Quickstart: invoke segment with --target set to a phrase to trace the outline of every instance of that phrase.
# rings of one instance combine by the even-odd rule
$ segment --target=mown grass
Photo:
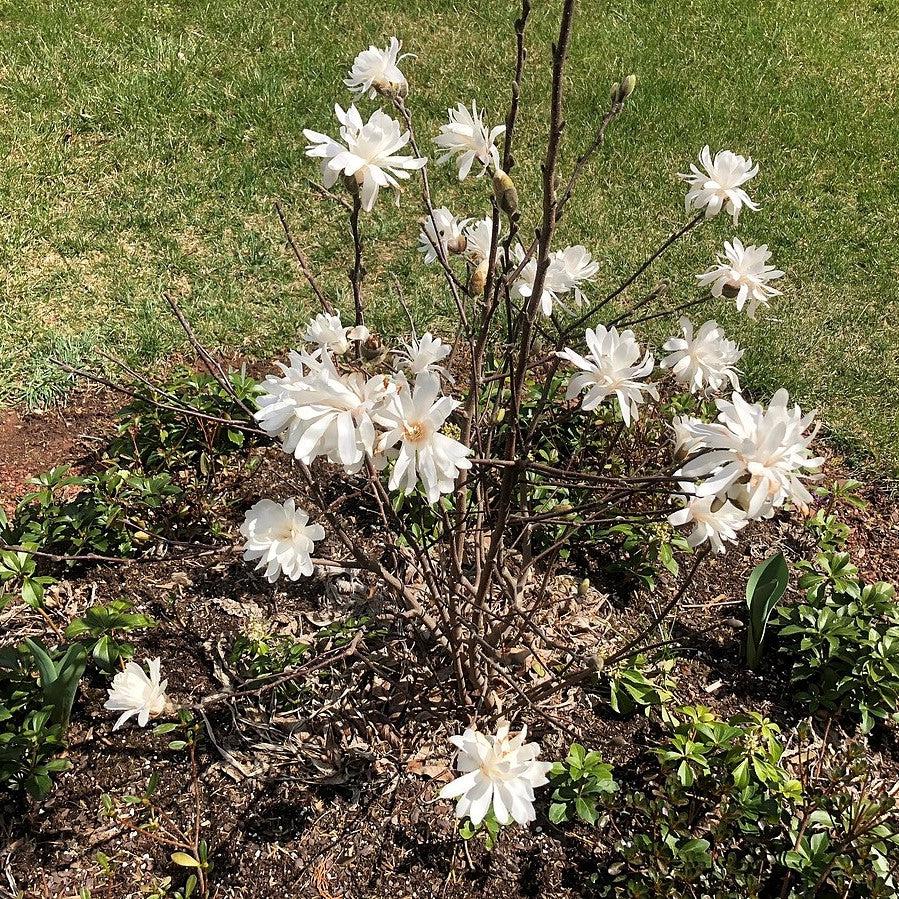
[[[449,104],[475,97],[499,118],[506,110],[513,1],[374,0],[361,4],[333,0],[79,3],[20,1],[0,4],[0,139],[6,155],[0,173],[0,402],[46,403],[68,383],[47,361],[53,355],[93,365],[100,349],[151,364],[183,345],[160,296],[166,290],[178,296],[204,338],[219,347],[257,356],[286,347],[313,306],[286,250],[271,204],[283,201],[301,241],[331,288],[346,298],[342,211],[309,189],[315,166],[304,157],[303,126],[331,129],[331,104],[350,100],[339,80],[358,48],[397,33],[416,58],[405,61],[420,138],[434,134]],[[763,208],[745,216],[738,231],[745,241],[769,243],[787,276],[784,297],[754,325],[718,305],[713,311],[749,349],[745,362],[749,383],[763,391],[783,384],[805,405],[820,407],[837,433],[886,468],[899,466],[899,249],[898,119],[899,5],[890,0],[819,4],[805,0],[600,3],[583,0],[571,59],[566,164],[584,146],[607,101],[609,81],[633,70],[641,79],[636,97],[583,184],[561,238],[586,243],[602,261],[600,286],[613,284],[685,218],[677,176],[705,143],[750,154],[762,164],[752,192]],[[414,260],[416,197],[410,188],[399,212],[383,199],[365,225],[370,255],[367,293],[383,317],[394,314],[397,279],[421,324],[451,315],[436,274]],[[526,211],[536,206],[535,181],[547,115],[548,54],[559,2],[535,2],[516,170]],[[675,300],[695,296],[693,273],[704,268],[732,227],[719,218],[652,272],[671,279]],[[467,215],[486,208],[486,181],[458,186],[449,170],[434,176],[438,200]]]

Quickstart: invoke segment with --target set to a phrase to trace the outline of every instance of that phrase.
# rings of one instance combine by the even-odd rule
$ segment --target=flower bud
[[[610,86],[610,102],[613,104],[617,104],[620,100],[620,86],[619,82],[612,82]]]
[[[478,296],[482,294],[485,288],[488,272],[488,260],[483,260],[477,267],[472,270],[469,282],[469,293],[473,296]]]
[[[371,361],[382,357],[385,353],[385,348],[382,340],[379,334],[375,333],[371,333],[361,344],[361,356],[367,361]]]
[[[577,590],[579,596],[585,596],[588,592],[590,588],[590,582],[589,578],[584,577],[578,585],[578,592]]]
[[[496,413],[494,417],[494,423],[498,424],[502,423],[505,418],[506,412],[505,408],[500,408]]]
[[[462,234],[460,234],[446,241],[446,245],[447,251],[451,254],[459,255],[466,249],[467,241],[466,237]]]
[[[629,98],[633,93],[635,89],[637,81],[635,74],[630,74],[621,81],[618,92],[619,102],[623,102]]]
[[[730,284],[725,284],[722,289],[722,295],[729,299],[733,299],[737,297],[739,292],[739,286]]]
[[[512,180],[508,174],[501,169],[497,169],[493,179],[493,188],[497,203],[501,210],[511,217],[517,213],[518,207],[518,197],[517,190]]]

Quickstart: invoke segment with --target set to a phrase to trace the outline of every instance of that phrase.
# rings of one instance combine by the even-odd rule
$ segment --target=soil
[[[7,640],[60,628],[91,605],[127,596],[160,626],[132,638],[138,658],[161,657],[170,696],[177,705],[195,702],[242,679],[228,653],[234,638],[263,627],[269,635],[303,637],[350,615],[386,621],[388,653],[375,647],[303,682],[295,711],[285,693],[274,707],[275,692],[237,703],[210,706],[198,747],[200,830],[210,844],[210,896],[220,899],[309,896],[327,899],[430,899],[434,897],[576,897],[586,895],[587,874],[604,864],[604,851],[587,828],[509,828],[493,853],[459,840],[448,804],[434,799],[448,777],[448,736],[463,725],[444,685],[450,672],[411,663],[429,655],[393,626],[379,594],[342,576],[269,586],[232,552],[180,558],[176,547],[163,556],[119,564],[57,569],[60,582],[47,599],[46,618],[20,604],[0,613]],[[171,863],[170,848],[103,814],[102,795],[141,794],[154,771],[160,776],[154,802],[181,828],[193,827],[196,804],[188,752],[131,723],[113,732],[111,715],[102,709],[108,680],[90,667],[76,700],[66,755],[73,765],[43,803],[0,796],[0,881],[30,897],[69,897],[86,888],[93,899],[145,897],[167,877],[182,885],[186,871]],[[811,555],[812,543],[802,523],[783,516],[754,528],[732,553],[704,564],[670,632],[682,647],[676,670],[678,703],[704,703],[723,715],[752,707],[788,727],[796,723],[784,672],[772,669],[757,677],[740,664],[742,598],[748,571],[778,547],[792,560]],[[0,429],[0,483],[7,508],[25,491],[27,478],[55,464],[87,465],[96,438],[110,433],[116,401],[104,393],[83,394],[64,410],[39,416],[5,412]],[[625,769],[637,759],[656,725],[644,717],[621,718],[610,713],[606,697],[578,689],[562,697],[550,721],[527,708],[517,716],[543,744],[546,758],[561,758],[573,736]],[[670,594],[677,581],[663,580],[655,596],[591,590],[580,596],[573,576],[560,579],[556,589],[568,594],[556,625],[589,641],[615,646],[621,622]],[[866,510],[841,512],[852,528],[850,552],[866,578],[899,581],[899,508],[892,497],[869,483]],[[229,486],[216,500],[234,529],[255,490],[280,462],[269,454],[258,469],[248,464],[223,475]],[[871,763],[895,780],[899,755],[895,731],[886,728],[871,749]],[[350,636],[338,633],[316,651],[338,655]],[[828,478],[847,476],[836,458],[830,457]]]

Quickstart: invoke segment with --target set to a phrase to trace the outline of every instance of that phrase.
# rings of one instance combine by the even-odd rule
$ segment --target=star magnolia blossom
[[[406,382],[378,418],[378,423],[387,430],[379,439],[379,449],[386,452],[399,444],[398,452],[394,449],[395,461],[388,485],[391,490],[398,489],[404,493],[412,492],[420,481],[430,504],[436,503],[441,494],[452,493],[459,471],[472,467],[469,459],[470,449],[439,431],[459,402],[449,397],[439,397],[440,377],[426,371],[417,375],[412,391]]]
[[[391,37],[388,46],[382,50],[372,45],[358,54],[344,83],[349,90],[359,96],[367,95],[373,99],[377,93],[402,96],[408,92],[408,82],[398,67],[402,43],[395,37]]]
[[[717,264],[704,273],[697,275],[698,282],[704,286],[710,285],[712,295],[718,298],[725,294],[735,297],[736,309],[741,312],[746,304],[748,316],[754,319],[759,305],[767,306],[770,299],[782,293],[769,283],[783,276],[784,272],[767,264],[771,254],[766,245],[745,247],[738,238],[730,242],[725,242],[723,255],[719,254],[716,258]]]
[[[598,270],[598,266],[584,246],[575,245],[551,254],[541,294],[540,305],[542,313],[547,316],[552,314],[554,304],[569,292],[573,291],[577,302],[582,300],[580,285],[595,275]],[[523,268],[513,286],[520,295],[526,298],[532,296],[537,272],[537,261],[532,257]],[[525,252],[519,245],[516,249],[516,255],[519,265],[525,257]]]
[[[788,407],[789,396],[785,389],[775,392],[766,410],[760,403],[750,404],[736,391],[729,401],[719,398],[716,402],[719,413],[717,423],[704,423],[694,419],[681,423],[682,432],[690,435],[690,452],[697,453],[678,470],[678,475],[699,480],[693,487],[696,497],[729,497],[750,519],[767,518],[788,500],[804,508],[813,500],[802,480],[815,475],[824,460],[811,454],[810,447],[818,428],[807,434],[814,420],[815,412],[803,416],[799,406]]]
[[[460,181],[466,179],[476,159],[482,168],[477,177],[482,176],[492,162],[493,169],[498,169],[500,164],[498,151],[495,145],[496,139],[505,132],[505,125],[500,125],[490,129],[485,125],[483,112],[479,113],[473,100],[470,111],[463,103],[458,103],[456,107],[448,110],[449,123],[440,127],[440,134],[433,140],[438,148],[447,151],[436,160],[441,165],[457,156],[458,176]]]
[[[599,264],[593,260],[588,250],[583,245],[575,245],[559,251],[554,254],[554,261],[561,270],[564,278],[569,283],[569,289],[573,290],[575,298],[579,304],[582,300],[582,295],[580,289],[582,283],[595,277],[599,269]]]
[[[369,335],[369,331],[364,325],[351,328],[343,326],[339,313],[332,315],[321,313],[310,321],[303,336],[306,341],[318,344],[319,349],[339,355],[345,354],[352,345],[353,341],[366,339]]]
[[[694,336],[692,322],[683,316],[679,321],[684,337],[671,337],[664,344],[662,349],[670,354],[661,360],[662,367],[671,369],[678,383],[687,385],[692,392],[707,390],[711,392],[719,391],[728,381],[734,390],[739,390],[738,376],[733,366],[742,358],[743,353],[734,342],[727,339],[723,331],[714,320],[706,321]]]
[[[263,430],[272,435],[281,437],[283,450],[307,465],[320,456],[326,456],[330,462],[342,464],[349,474],[360,470],[366,456],[374,456],[375,427],[372,416],[380,403],[396,389],[388,377],[378,375],[368,378],[359,371],[341,375],[328,355],[324,352],[321,358],[293,354],[290,366],[281,366],[284,376],[280,378],[270,377],[262,384],[255,417]]]
[[[240,528],[240,534],[246,539],[244,561],[258,561],[256,568],[265,568],[265,578],[273,584],[283,573],[291,582],[312,574],[314,569],[311,557],[315,542],[325,539],[325,531],[320,524],[308,524],[309,516],[303,509],[297,508],[292,498],[281,504],[264,498],[249,509]]]
[[[658,392],[654,385],[639,381],[652,373],[655,362],[648,349],[641,361],[640,348],[632,330],[626,330],[620,334],[615,327],[608,329],[601,325],[595,330],[586,329],[585,338],[589,352],[588,359],[568,347],[558,353],[559,357],[570,362],[584,372],[573,377],[567,388],[566,399],[571,399],[585,389],[589,390],[581,403],[584,411],[592,411],[609,396],[616,395],[623,421],[627,427],[639,418],[639,406],[644,400],[644,392],[658,400]]]
[[[724,541],[732,542],[737,539],[737,532],[748,524],[746,513],[727,500],[721,500],[717,497],[687,497],[684,507],[668,516],[668,522],[675,527],[692,523],[695,526],[687,538],[688,545],[695,548],[707,540],[716,553],[725,553]]]
[[[422,228],[419,234],[419,249],[423,254],[425,264],[431,264],[439,258],[437,247],[442,248],[444,260],[452,253],[458,253],[465,249],[466,239],[463,232],[468,220],[459,220],[445,207],[433,209],[433,221],[431,215],[426,215],[422,221]],[[437,226],[435,231],[435,221]]]
[[[165,710],[167,699],[165,692],[168,680],[161,680],[160,659],[148,660],[149,676],[141,664],[130,660],[121,672],[117,673],[113,679],[104,708],[122,713],[113,726],[113,730],[117,730],[130,718],[136,715],[138,725],[142,727],[146,726],[150,718],[158,717]]]
[[[466,243],[465,254],[467,259],[476,265],[489,259],[492,233],[492,221],[491,217],[486,217],[466,227],[465,232]],[[501,238],[501,227],[497,236],[497,259],[502,257],[502,247],[498,245]]]
[[[691,164],[691,173],[682,173],[678,176],[690,184],[685,201],[685,208],[705,209],[705,218],[713,217],[724,208],[731,215],[736,226],[743,205],[752,210],[758,209],[742,186],[758,173],[758,165],[753,166],[752,160],[727,150],[719,151],[712,160],[708,144],[699,155],[705,171],[701,171],[695,164]]]
[[[305,152],[308,156],[321,159],[323,184],[327,188],[333,186],[339,174],[354,178],[359,187],[362,206],[365,211],[371,211],[381,187],[399,188],[399,180],[410,178],[411,171],[423,168],[428,160],[396,154],[410,141],[410,132],[403,132],[398,122],[379,110],[374,112],[365,125],[354,105],[345,112],[338,104],[334,110],[340,125],[342,142],[305,128],[304,135],[309,142]]]
[[[437,364],[446,358],[451,352],[452,348],[437,337],[433,337],[429,332],[425,332],[420,339],[413,338],[400,350],[396,352],[398,366],[405,368],[408,372],[414,376],[426,371],[449,376],[445,369]]]
[[[573,287],[567,271],[557,255],[553,254],[550,258],[544,281],[540,299],[540,310],[546,316],[551,316],[554,304]],[[533,294],[538,264],[536,258],[531,258],[524,266],[513,285],[513,289],[521,296],[529,299]],[[525,257],[525,251],[518,245],[514,251],[519,265]]]
[[[470,818],[472,825],[477,826],[483,821],[491,807],[498,822],[504,826],[514,821],[525,827],[535,820],[534,789],[548,783],[547,775],[552,763],[537,761],[541,748],[537,742],[525,743],[527,732],[526,726],[518,734],[510,735],[508,722],[500,721],[496,736],[489,737],[469,727],[461,736],[451,736],[451,741],[458,750],[455,763],[461,775],[443,788],[438,796],[444,799],[457,799],[455,814],[459,819]]]

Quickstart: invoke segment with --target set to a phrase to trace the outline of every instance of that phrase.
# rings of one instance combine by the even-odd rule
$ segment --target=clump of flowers
[[[108,691],[108,698],[103,708],[122,713],[113,726],[113,730],[119,729],[126,721],[135,716],[140,727],[145,727],[151,718],[157,717],[165,711],[167,703],[166,689],[168,681],[161,678],[161,660],[158,658],[147,661],[147,670],[140,664],[134,661],[129,661],[123,670],[116,674]]]
[[[692,479],[683,488],[705,503],[688,499],[684,510],[674,513],[669,520],[673,524],[695,523],[701,526],[693,535],[715,531],[720,538],[712,543],[721,551],[720,539],[735,539],[729,533],[736,530],[737,513],[747,520],[768,518],[788,501],[804,509],[813,499],[803,481],[816,477],[823,459],[812,454],[810,447],[818,428],[811,429],[816,413],[803,415],[798,405],[790,407],[787,390],[781,389],[776,392],[766,409],[761,403],[749,403],[736,391],[729,400],[717,399],[718,421],[709,424],[697,419],[680,419],[679,450],[686,450],[690,456],[677,472],[679,477]]]
[[[509,721],[500,721],[495,736],[488,736],[469,726],[463,734],[449,738],[457,750],[455,763],[460,775],[440,791],[440,799],[457,799],[455,810],[456,817],[460,819],[469,818],[475,827],[481,824],[491,809],[498,823],[506,826],[513,821],[525,827],[536,819],[534,789],[549,783],[547,775],[552,763],[537,761],[541,748],[537,742],[526,743],[527,727],[516,734],[510,734]]]

